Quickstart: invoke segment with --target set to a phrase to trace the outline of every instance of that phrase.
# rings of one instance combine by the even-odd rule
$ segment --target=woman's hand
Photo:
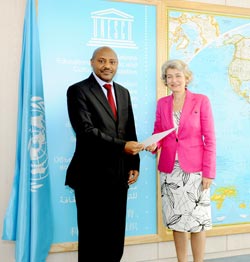
[[[154,143],[150,145],[145,148],[146,151],[153,152],[157,150],[157,145],[158,144]]]
[[[204,177],[203,176],[202,181],[203,190],[209,189],[213,181],[213,179],[208,178]]]

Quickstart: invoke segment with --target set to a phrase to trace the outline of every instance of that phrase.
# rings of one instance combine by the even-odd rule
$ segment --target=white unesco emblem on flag
[[[36,192],[39,188],[43,186],[42,182],[48,175],[48,157],[47,153],[46,132],[45,113],[44,102],[42,97],[33,96],[31,99],[31,121],[30,138],[28,148],[30,154],[31,176],[31,191]]]

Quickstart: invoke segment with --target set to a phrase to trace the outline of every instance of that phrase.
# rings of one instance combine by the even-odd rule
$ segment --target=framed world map
[[[250,232],[250,158],[249,154],[250,140],[250,22],[249,10],[241,9],[235,9],[212,5],[198,5],[194,3],[185,3],[181,1],[172,1],[167,7],[166,13],[167,21],[166,25],[167,59],[181,59],[188,64],[194,75],[194,80],[188,87],[192,92],[205,94],[209,97],[212,104],[215,122],[217,150],[217,174],[211,189],[212,217],[214,228],[210,235],[246,232]]]

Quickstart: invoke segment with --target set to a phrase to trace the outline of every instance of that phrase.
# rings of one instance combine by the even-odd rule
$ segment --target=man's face
[[[116,55],[112,49],[106,48],[104,48],[99,50],[91,60],[91,65],[95,74],[101,79],[106,82],[110,82],[113,78],[117,71],[118,65],[118,59]]]

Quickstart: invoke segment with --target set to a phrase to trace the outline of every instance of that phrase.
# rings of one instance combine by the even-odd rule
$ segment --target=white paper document
[[[167,130],[153,135],[149,137],[140,143],[144,144],[145,148],[146,147],[154,143],[156,143],[169,134],[177,128],[174,128]]]

